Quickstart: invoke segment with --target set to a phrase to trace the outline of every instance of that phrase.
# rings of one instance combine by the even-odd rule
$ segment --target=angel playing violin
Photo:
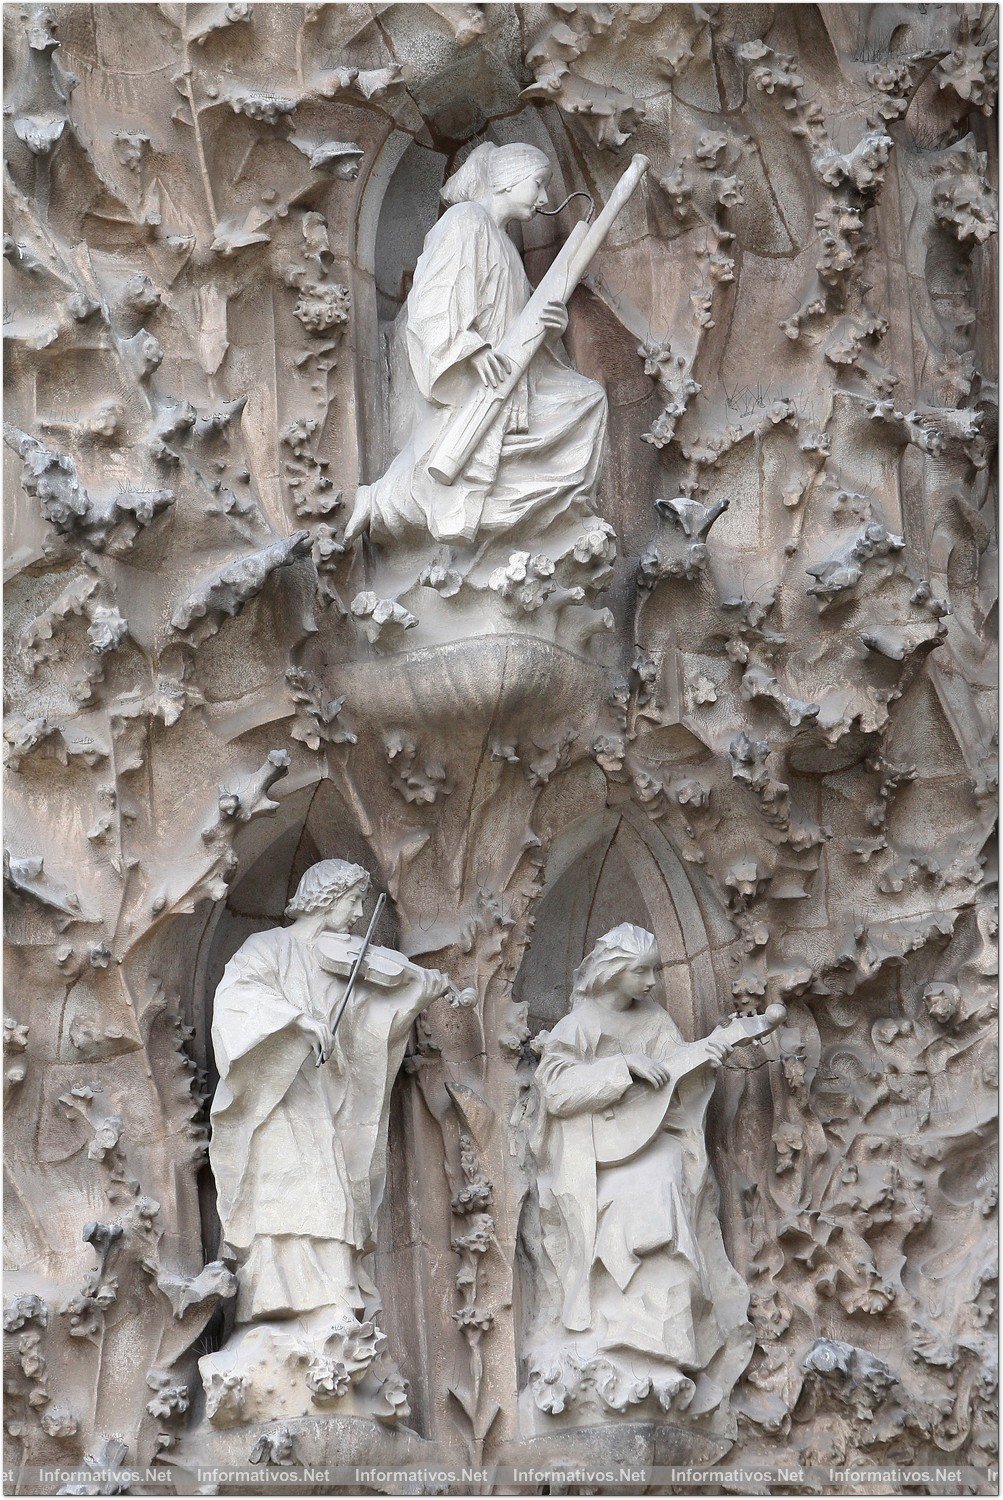
[[[334,859],[317,863],[306,872],[285,912],[292,924],[250,936],[226,967],[215,997],[212,1039],[220,1080],[212,1105],[210,1155],[224,1240],[238,1266],[237,1325],[295,1317],[307,1331],[346,1313],[370,1317],[379,1303],[365,1263],[374,1246],[375,1216],[384,1192],[390,1095],[413,1021],[429,1003],[453,990],[443,974],[420,968],[395,951],[371,946],[357,966],[362,942],[350,932],[361,917],[371,878],[363,867]],[[345,1007],[348,977],[359,967]]]

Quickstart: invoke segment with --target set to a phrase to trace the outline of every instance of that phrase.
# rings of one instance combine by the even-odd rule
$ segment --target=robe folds
[[[374,1220],[385,1186],[387,1129],[391,1092],[413,1021],[428,999],[420,970],[392,991],[358,983],[336,1033],[333,1054],[326,1064],[316,1067],[309,1036],[297,1024],[303,1015],[330,1022],[344,992],[345,981],[320,969],[315,951],[288,927],[251,936],[227,965],[215,997],[212,1040],[220,1078],[211,1109],[210,1157],[224,1239],[238,1263],[237,1323],[306,1313],[324,1307],[361,1310],[372,1287],[359,1262],[373,1247]]]
[[[543,1046],[536,1079],[541,1106],[535,1143],[544,1256],[564,1297],[559,1314],[565,1337],[586,1353],[616,1351],[634,1361],[638,1356],[693,1376],[723,1362],[743,1368],[751,1348],[746,1285],[727,1259],[718,1218],[718,1197],[705,1146],[705,1116],[715,1079],[709,1066],[689,1073],[691,1052],[666,1012],[651,999],[637,1000],[627,1011],[614,1011],[587,997],[556,1025]],[[609,1113],[634,1083],[624,1057],[639,1053],[668,1067],[670,1078],[663,1090],[671,1097],[661,1130],[638,1153],[618,1166],[598,1163],[594,1135],[595,1117]],[[622,1149],[633,1147],[627,1133]]]
[[[449,487],[428,473],[427,455],[455,410],[480,383],[468,359],[480,350],[497,346],[532,292],[515,244],[480,204],[465,201],[449,208],[427,235],[406,304],[405,358],[394,361],[393,382],[405,387],[407,441],[380,480],[359,489],[350,531],[367,520],[373,540],[397,539],[416,531],[448,543],[508,531],[527,519],[535,536],[571,508],[589,515],[595,494],[605,436],[607,405],[604,388],[568,367],[559,338],[553,336],[540,348],[465,469]]]

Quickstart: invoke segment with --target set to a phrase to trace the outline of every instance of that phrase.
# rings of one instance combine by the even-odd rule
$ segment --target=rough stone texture
[[[479,1460],[607,1457],[609,1431],[583,1428],[547,1449],[518,1422],[533,1288],[525,1127],[539,1035],[566,1013],[572,969],[605,929],[628,920],[655,932],[679,1029],[703,1036],[724,1013],[786,1003],[789,1022],[762,1054],[724,1070],[709,1115],[726,1253],[750,1288],[757,1345],[733,1396],[736,1462],[987,1462],[994,1436],[993,1228],[995,588],[995,10],[980,6],[226,5],[11,6],[7,10],[7,850],[7,1463],[172,1457],[201,1420],[196,1357],[222,1344],[235,1278],[220,1260],[206,1150],[211,998],[226,962],[250,933],[275,926],[301,873],[318,857],[358,859],[392,898],[377,938],[478,991],[475,1007],[428,1011],[396,1086],[376,1270],[393,1354],[412,1386],[412,1431],[376,1442],[345,1419],[301,1419],[301,1455]],[[398,317],[443,178],[478,140],[533,142],[553,161],[552,202],[581,187],[604,203],[635,149],[653,165],[573,299],[566,345],[578,370],[607,388],[610,438],[596,507],[617,538],[600,531],[566,578],[501,571],[488,634],[448,554],[431,547],[404,605],[386,587],[395,562],[342,536],[357,487],[381,475],[402,441],[386,385]],[[614,1434],[617,1454],[718,1457],[684,1430],[628,1424]],[[580,212],[574,205],[522,234],[529,276],[537,280]],[[568,586],[585,589],[589,608],[572,615]],[[256,1451],[279,1458],[288,1432]]]

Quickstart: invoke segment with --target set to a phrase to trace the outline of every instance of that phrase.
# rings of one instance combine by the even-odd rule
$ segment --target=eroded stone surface
[[[6,1371],[9,1463],[294,1462],[660,1461],[838,1465],[989,1461],[994,1440],[993,1165],[996,988],[994,380],[996,13],[962,6],[249,5],[10,7],[6,13],[7,661]],[[388,1425],[364,1401],[338,1416],[344,1349],[311,1351],[282,1419],[213,1424],[236,1400],[232,1368],[206,1398],[196,1361],[226,1349],[240,1284],[223,1251],[207,1157],[213,997],[226,964],[252,935],[275,930],[306,868],[329,856],[361,863],[390,898],[375,941],[451,978],[454,998],[419,1015],[388,1097],[386,1180],[370,1271],[411,1415]],[[687,1042],[781,1002],[788,1018],[759,1052],[728,1058],[707,1106],[708,1167],[719,1187],[724,1254],[746,1291],[750,1358],[728,1389],[734,1428],[698,1420],[679,1400],[552,1418],[526,1395],[544,1306],[531,1128],[542,1039],[568,1016],[573,972],[603,933],[627,921],[655,935],[668,1014]],[[443,187],[486,142],[543,152],[552,207],[578,190],[607,205],[636,151],[651,162],[571,300],[563,356],[577,391],[605,392],[605,452],[566,537],[501,531],[481,557],[464,535],[345,536],[361,488],[378,482],[409,442],[404,308]],[[534,286],[585,214],[579,197],[553,218],[527,217],[511,242]]]

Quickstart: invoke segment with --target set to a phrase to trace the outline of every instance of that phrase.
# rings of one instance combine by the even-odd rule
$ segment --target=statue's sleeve
[[[479,329],[493,295],[486,263],[486,233],[482,215],[471,205],[460,205],[450,210],[430,232],[416,270],[407,310],[407,339],[412,368],[417,385],[426,399],[442,404],[454,404],[459,393],[448,389],[459,365],[490,342]]]
[[[235,1087],[234,1065],[277,1034],[294,1028],[303,1011],[295,1002],[288,979],[283,983],[278,956],[260,944],[246,944],[228,963],[215,996],[212,1031],[214,1051],[221,1078],[230,1078],[231,1088]],[[308,1052],[310,1046],[304,1037],[303,1045]]]
[[[548,1113],[560,1118],[598,1111],[619,1100],[633,1081],[625,1060],[621,1057],[588,1060],[587,1040],[579,1030],[571,1039],[551,1039],[546,1046],[537,1071],[537,1081]]]

